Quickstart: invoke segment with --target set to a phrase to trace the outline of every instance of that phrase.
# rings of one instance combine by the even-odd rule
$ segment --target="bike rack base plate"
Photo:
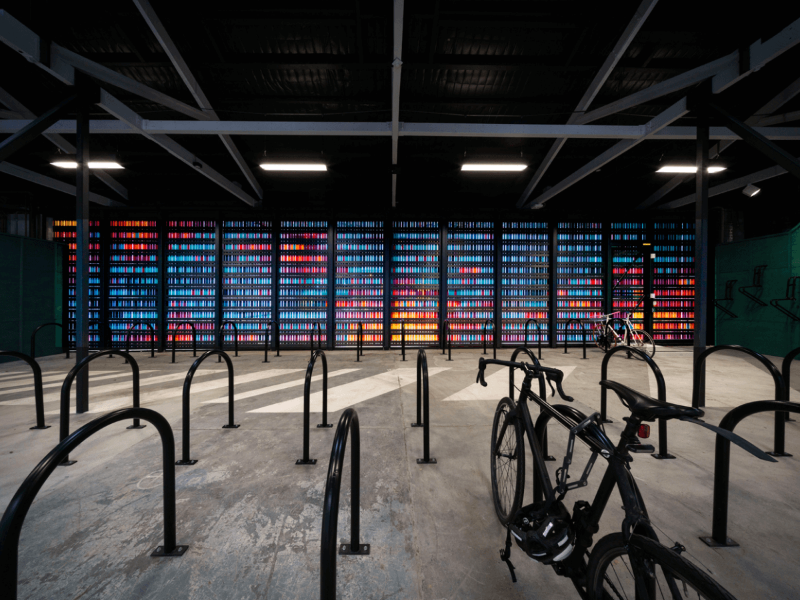
[[[187,545],[178,545],[172,550],[174,551],[168,553],[164,551],[164,546],[159,546],[151,553],[150,557],[178,557],[183,556],[190,546]]]
[[[52,427],[50,426],[45,425],[46,426],[35,426],[28,428],[31,430],[41,430],[46,429]]]
[[[310,459],[307,461],[302,460],[304,459],[298,459],[295,464],[298,465],[303,466],[307,466],[314,465],[317,463],[317,459]]]
[[[358,548],[354,552],[351,548],[351,544],[339,544],[339,555],[370,555],[370,544],[360,544]]]
[[[65,460],[65,461],[60,462],[58,466],[63,466],[65,467],[70,466],[76,464],[77,461],[73,460]]]
[[[768,455],[775,457],[792,457],[793,455],[789,453],[783,452],[778,453],[776,452],[767,452]]]
[[[226,424],[221,427],[231,429],[239,428],[241,426],[238,424]]]
[[[710,547],[739,547],[739,544],[730,538],[726,538],[726,543],[721,543],[716,540],[710,536],[700,536],[699,539],[705,543]]]
[[[142,429],[146,427],[146,425],[140,425],[136,426],[132,425],[125,428],[128,429]]]
[[[556,461],[556,459],[554,456],[548,455],[544,457],[545,462],[546,461]]]
[[[422,427],[425,425],[422,423],[411,423],[411,427]]]
[[[435,458],[428,458],[430,459],[426,460],[423,458],[419,458],[417,459],[416,460],[417,464],[437,464],[437,459]]]
[[[334,426],[331,424],[317,424],[316,427],[319,428],[331,428]]]
[[[676,457],[670,454],[661,455],[661,454],[654,453],[650,455],[656,459],[676,459]]]
[[[198,461],[197,459],[194,459],[190,460],[182,460],[176,461],[175,465],[181,466],[195,465]]]

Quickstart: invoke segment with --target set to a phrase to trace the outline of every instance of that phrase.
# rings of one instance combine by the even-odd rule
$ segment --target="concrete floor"
[[[19,598],[169,598],[174,599],[313,598],[319,595],[319,543],[324,485],[334,430],[314,428],[321,415],[312,413],[311,456],[320,460],[315,467],[294,466],[302,451],[302,381],[309,353],[289,350],[265,365],[260,354],[244,352],[235,360],[237,429],[220,429],[226,419],[226,383],[223,366],[211,358],[198,371],[193,384],[191,423],[193,466],[177,467],[178,542],[191,546],[183,558],[155,559],[148,555],[162,540],[161,449],[154,426],[128,431],[121,422],[89,439],[71,455],[78,464],[58,468],[43,487],[25,521],[20,547]],[[356,364],[354,351],[329,351],[331,423],[348,404],[356,408],[362,428],[362,541],[372,544],[371,556],[338,558],[338,597],[374,599],[514,598],[553,599],[578,597],[570,582],[513,550],[519,581],[513,584],[498,552],[506,539],[492,506],[489,466],[489,438],[494,407],[507,390],[506,370],[490,367],[488,389],[474,385],[479,351],[456,350],[452,363],[435,351],[428,351],[431,392],[431,454],[439,460],[436,466],[416,465],[422,453],[422,430],[409,427],[415,416],[415,362],[401,362],[399,353],[371,350]],[[679,422],[670,424],[670,450],[678,460],[660,461],[638,454],[633,469],[663,543],[683,542],[690,557],[739,598],[800,598],[800,480],[798,473],[800,422],[787,425],[787,451],[796,455],[771,465],[736,449],[732,453],[729,535],[742,544],[739,548],[710,549],[697,538],[710,533],[714,435],[700,427]],[[58,397],[63,375],[74,362],[51,356],[43,359],[48,430],[28,430],[34,422],[32,387],[23,362],[0,364],[0,507],[5,507],[22,481],[58,441]],[[772,381],[765,371],[741,356],[720,353],[709,360],[707,421],[717,424],[728,409],[747,401],[772,398]],[[142,374],[142,405],[164,414],[174,429],[178,455],[181,450],[181,388],[192,354],[183,352],[173,366],[168,355],[137,354]],[[569,371],[564,387],[586,414],[599,409],[600,354],[545,349],[544,364]],[[117,357],[92,362],[91,413],[71,416],[71,431],[107,410],[130,405],[130,369]],[[691,397],[691,349],[660,349],[655,358],[665,375],[669,401],[689,404]],[[614,357],[609,377],[655,395],[655,384],[643,363]],[[772,415],[757,415],[742,423],[736,431],[767,450],[772,444]],[[349,540],[349,458],[346,463],[338,539]],[[617,440],[626,409],[610,394],[608,432]],[[619,530],[623,512],[613,499],[603,519],[601,535]],[[604,465],[600,460],[587,489],[570,492],[565,503],[592,498]],[[567,432],[551,424],[551,454],[563,456]],[[581,470],[588,454],[579,444],[574,467]],[[312,408],[319,412],[319,383],[313,383]],[[503,349],[497,358],[509,358],[511,351]]]

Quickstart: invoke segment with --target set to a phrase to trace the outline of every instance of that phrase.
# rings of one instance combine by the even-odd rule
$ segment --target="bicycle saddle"
[[[673,404],[654,399],[615,381],[603,380],[600,385],[614,391],[618,396],[623,404],[635,415],[645,421],[654,421],[658,418],[668,419],[685,417],[696,418],[704,416],[704,412],[697,408]]]

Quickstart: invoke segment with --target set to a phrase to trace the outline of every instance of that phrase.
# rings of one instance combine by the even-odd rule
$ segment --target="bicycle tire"
[[[498,518],[503,525],[507,524],[515,515],[521,506],[524,494],[525,466],[524,427],[516,412],[516,406],[507,396],[498,403],[493,420],[491,446],[491,477],[493,501]],[[501,432],[503,436],[500,447],[500,452],[496,452],[498,437]],[[509,425],[502,431],[505,422]]]
[[[656,351],[655,344],[650,334],[643,330],[637,329],[632,330],[632,341],[631,346],[643,351],[652,358]]]
[[[701,570],[678,553],[665,547],[656,541],[637,534],[631,535],[630,548],[625,543],[622,533],[617,532],[603,537],[592,550],[587,571],[586,585],[588,600],[614,600],[637,597],[631,564],[614,564],[619,558],[621,563],[628,557],[631,549],[651,566],[655,579],[650,581],[648,590],[651,600],[669,599],[675,600],[693,597],[683,594],[689,586],[698,598],[709,600],[736,600],[734,596]],[[668,583],[670,576],[677,587],[678,595],[673,595]],[[612,567],[612,573],[608,573],[609,567]]]

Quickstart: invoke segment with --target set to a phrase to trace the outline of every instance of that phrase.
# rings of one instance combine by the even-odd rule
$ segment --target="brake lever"
[[[488,387],[484,377],[485,365],[486,367],[483,357],[479,361],[479,370],[478,374],[476,378],[476,383],[480,383],[484,387]]]

